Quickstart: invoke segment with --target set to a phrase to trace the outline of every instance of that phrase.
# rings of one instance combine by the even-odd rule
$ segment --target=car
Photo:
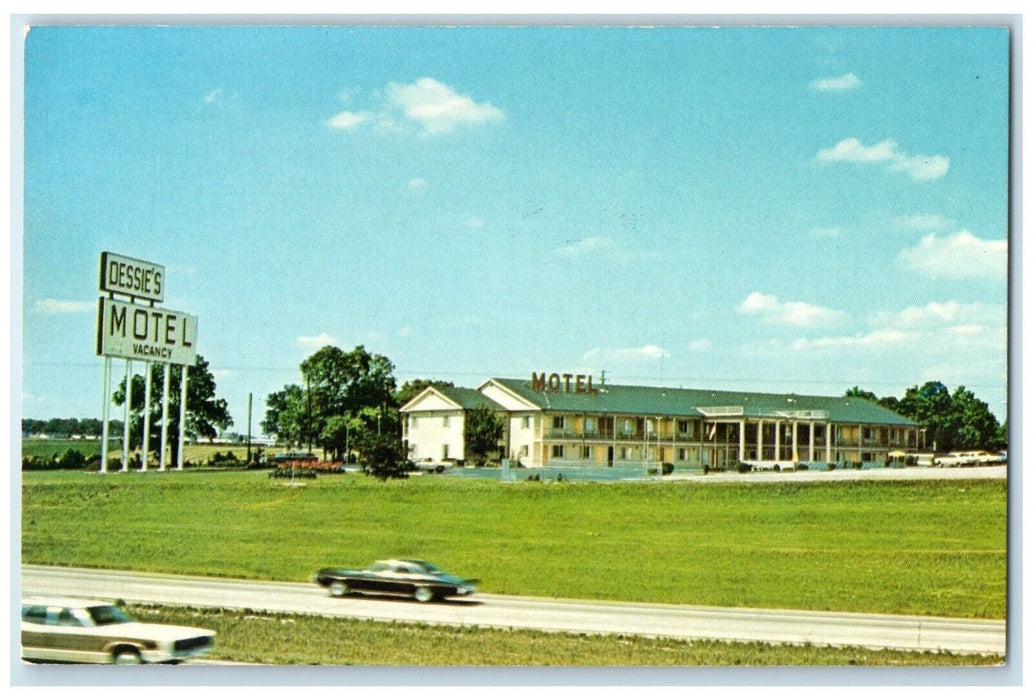
[[[975,457],[970,453],[966,452],[951,452],[944,456],[938,457],[934,460],[934,466],[947,467],[974,466],[976,463]]]
[[[136,621],[118,605],[109,601],[68,598],[25,598],[21,604],[21,644],[23,661],[39,662],[89,663],[104,664],[145,664],[160,663],[173,664],[203,655],[213,650],[216,633],[207,629]]]
[[[411,597],[420,602],[426,603],[451,597],[467,596],[475,592],[478,581],[474,579],[464,579],[446,573],[429,562],[411,559],[388,559],[376,561],[364,569],[324,568],[313,575],[313,581],[328,589],[331,596],[339,597],[354,593],[367,593]]]

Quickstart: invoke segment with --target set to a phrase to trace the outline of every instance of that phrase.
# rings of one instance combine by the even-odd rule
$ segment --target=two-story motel
[[[670,463],[677,469],[728,468],[742,462],[760,466],[789,465],[801,462],[854,462],[882,464],[924,447],[924,431],[920,425],[874,403],[860,398],[594,384],[590,376],[534,373],[530,380],[490,378],[476,388],[427,388],[402,407],[403,438],[416,462],[466,461],[463,435],[465,414],[476,407],[488,407],[504,418],[505,427],[498,454],[527,467],[558,466],[617,466]]]

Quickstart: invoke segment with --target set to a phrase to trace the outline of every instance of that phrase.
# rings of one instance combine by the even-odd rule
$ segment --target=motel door
[[[607,466],[612,467],[614,463],[614,446],[608,446],[607,451]]]

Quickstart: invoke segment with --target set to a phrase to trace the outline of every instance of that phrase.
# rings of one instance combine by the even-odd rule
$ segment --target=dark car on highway
[[[429,602],[450,597],[465,596],[475,592],[478,581],[474,579],[464,579],[448,574],[426,561],[405,559],[379,560],[364,569],[324,568],[312,576],[313,580],[330,591],[330,595],[337,597],[347,595],[353,592],[411,597],[420,602]]]

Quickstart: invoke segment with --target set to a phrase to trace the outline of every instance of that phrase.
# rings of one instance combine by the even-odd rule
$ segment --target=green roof
[[[854,397],[838,397],[732,391],[616,385],[593,386],[595,393],[558,392],[533,390],[530,380],[492,378],[495,382],[543,410],[559,412],[596,413],[647,416],[670,416],[728,418],[792,418],[847,423],[874,424],[908,427],[920,427],[916,423],[871,401]]]
[[[483,407],[487,407],[493,410],[504,410],[504,408],[487,396],[475,389],[460,387],[432,387],[437,391],[461,406],[465,410],[469,410]]]

